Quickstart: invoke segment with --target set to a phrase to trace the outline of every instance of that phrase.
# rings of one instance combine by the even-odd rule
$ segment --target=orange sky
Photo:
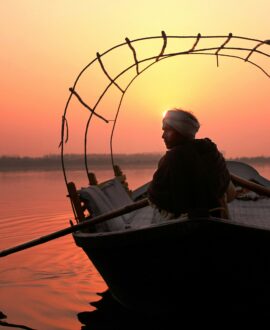
[[[186,1],[174,0],[161,1],[155,0],[105,0],[57,0],[53,1],[33,0],[0,1],[1,29],[0,40],[2,45],[0,55],[1,74],[0,79],[0,109],[1,113],[0,130],[0,155],[36,156],[59,153],[58,145],[60,140],[61,117],[69,94],[68,88],[72,86],[78,72],[100,52],[124,41],[126,36],[130,39],[160,35],[163,29],[167,35],[213,35],[227,35],[230,31],[235,35],[265,40],[270,39],[269,22],[270,0],[236,0],[216,1],[190,0]],[[161,135],[161,124],[162,112],[170,107],[179,106],[191,111],[200,118],[201,128],[198,137],[208,136],[214,140],[227,157],[244,156],[270,156],[268,144],[270,135],[269,124],[270,120],[269,93],[270,79],[252,66],[242,61],[221,58],[217,69],[215,57],[197,56],[179,56],[161,62],[136,79],[124,98],[114,142],[114,152],[155,152],[164,151]],[[83,152],[83,137],[85,125],[89,113],[73,99],[69,112],[69,141],[67,152],[79,153]],[[84,76],[78,87],[81,96],[91,107],[106,78],[99,74],[89,73]],[[96,127],[89,129],[96,137],[89,142],[89,151],[104,153],[108,151],[109,125],[95,119]],[[133,59],[128,49],[108,59],[106,66],[112,76],[126,63]],[[99,111],[105,116],[110,116],[119,96],[115,90],[106,96]],[[162,40],[157,44],[136,45],[139,58],[160,50]],[[270,73],[269,60],[263,63]]]

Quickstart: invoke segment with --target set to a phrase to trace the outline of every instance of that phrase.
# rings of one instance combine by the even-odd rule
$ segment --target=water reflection
[[[16,328],[28,330],[36,330],[34,329],[24,325],[16,324],[4,321],[1,321],[1,319],[6,319],[7,317],[4,313],[0,311],[0,326]]]

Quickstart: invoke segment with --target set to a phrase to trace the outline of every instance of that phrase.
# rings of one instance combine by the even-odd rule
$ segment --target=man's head
[[[166,114],[163,119],[163,126],[162,128],[164,132],[162,136],[167,148],[169,149],[177,145],[186,140],[194,139],[196,134],[200,127],[200,125],[196,117],[191,113],[187,111],[177,108],[173,108],[175,109],[168,110]]]

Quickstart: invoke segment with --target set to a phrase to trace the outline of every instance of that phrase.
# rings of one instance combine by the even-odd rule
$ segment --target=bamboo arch
[[[171,36],[162,31],[160,36],[145,37],[132,40],[126,38],[124,43],[119,44],[109,49],[102,53],[97,53],[96,57],[81,70],[74,82],[72,87],[69,89],[70,93],[63,112],[61,130],[61,139],[59,147],[61,148],[61,162],[66,186],[68,182],[67,178],[64,153],[65,149],[65,145],[68,141],[69,137],[67,115],[71,99],[74,97],[86,108],[91,112],[86,125],[84,136],[84,160],[86,173],[89,174],[88,163],[88,159],[87,146],[89,126],[94,115],[103,121],[108,122],[110,121],[97,112],[100,102],[111,87],[114,86],[120,91],[120,99],[116,110],[110,137],[110,153],[112,166],[114,166],[113,143],[113,139],[115,130],[123,99],[129,88],[137,77],[154,65],[163,60],[182,55],[200,55],[215,56],[217,66],[219,66],[219,57],[228,57],[244,61],[254,66],[270,79],[270,72],[251,59],[254,53],[264,57],[270,57],[270,40],[262,40],[239,36],[233,36],[232,32],[227,35],[205,36],[199,34],[195,36]],[[78,81],[86,71],[91,69],[92,65],[97,62],[100,68],[109,81],[108,85],[97,98],[93,107],[85,103],[76,89]],[[112,78],[104,64],[104,59],[107,55],[122,47],[128,47],[134,63],[118,73],[115,77]],[[155,39],[161,39],[162,43],[159,51],[156,55],[138,60],[136,49],[136,42],[146,42]],[[193,42],[192,46],[186,50],[175,52],[166,52],[168,43],[171,39],[178,39],[182,40],[191,39]],[[136,72],[125,87],[121,87],[118,81],[125,73],[135,68]],[[201,40],[206,39],[222,40],[222,43],[213,47],[199,48]],[[232,40],[249,42],[247,47],[241,47],[229,46]],[[263,45],[267,45],[267,52],[260,50]],[[148,62],[151,62],[142,69],[141,65]],[[228,53],[221,53],[225,51]]]

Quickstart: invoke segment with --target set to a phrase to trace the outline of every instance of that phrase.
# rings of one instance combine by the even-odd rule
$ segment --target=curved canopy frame
[[[163,60],[182,55],[200,55],[215,56],[217,65],[219,65],[219,57],[228,57],[244,61],[254,66],[270,79],[270,73],[264,68],[253,60],[254,54],[264,57],[270,58],[270,40],[261,40],[238,36],[234,36],[230,33],[229,35],[207,36],[203,36],[199,34],[195,36],[167,36],[163,30],[161,35],[130,40],[126,37],[125,42],[117,45],[100,54],[98,52],[95,59],[88,63],[79,73],[73,85],[69,90],[70,94],[66,103],[62,119],[60,149],[61,147],[61,158],[62,168],[64,175],[65,183],[68,184],[65,162],[65,145],[68,141],[68,128],[67,113],[69,109],[71,99],[74,97],[85,107],[91,112],[87,121],[84,136],[84,158],[86,174],[88,175],[88,154],[87,145],[89,128],[93,115],[108,123],[110,121],[98,113],[98,107],[102,99],[112,86],[116,87],[120,93],[120,97],[113,121],[110,137],[110,150],[112,167],[114,166],[113,145],[113,138],[123,99],[129,88],[137,77],[154,65]],[[91,69],[94,63],[99,64],[102,71],[109,81],[108,85],[96,99],[93,107],[91,107],[84,102],[76,89],[78,82],[86,71]],[[104,64],[104,58],[109,54],[122,47],[128,47],[133,58],[133,63],[120,72],[115,77],[111,77]],[[162,39],[160,51],[157,55],[140,59],[137,58],[136,45],[137,42],[146,42],[153,39]],[[178,39],[182,40],[189,39],[193,42],[192,47],[186,50],[177,52],[166,52],[168,44],[172,39]],[[134,70],[135,67],[135,74],[130,79],[125,87],[121,87],[118,80],[128,71]],[[207,47],[200,48],[200,41],[203,39],[213,39],[217,42],[217,46],[207,48]],[[230,46],[232,40],[248,42],[248,46],[242,47]],[[142,68],[141,67],[144,63],[148,64]],[[262,51],[262,48],[267,50]]]

